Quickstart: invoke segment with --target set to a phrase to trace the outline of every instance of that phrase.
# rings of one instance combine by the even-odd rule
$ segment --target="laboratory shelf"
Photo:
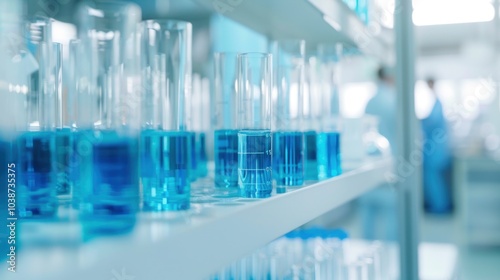
[[[42,279],[113,279],[113,275],[124,274],[133,276],[137,279],[202,279],[217,270],[265,245],[275,239],[336,207],[348,202],[385,182],[386,174],[392,170],[392,159],[385,159],[364,164],[337,177],[319,182],[281,194],[273,194],[270,198],[260,199],[246,199],[233,196],[227,191],[214,191],[213,185],[208,181],[199,183],[192,190],[192,207],[189,211],[156,213],[141,213],[133,232],[122,236],[102,237],[49,250],[45,245],[41,250],[29,249],[19,251],[19,263],[39,263],[36,258],[43,258],[44,267],[39,267],[47,277]],[[78,222],[71,225],[54,225],[54,230],[60,235],[62,230],[77,232]],[[35,274],[40,277],[35,265],[23,270],[21,265],[18,276],[30,277]],[[46,224],[42,224],[46,235],[54,236]],[[66,268],[62,273],[61,267]]]
[[[319,43],[340,42],[357,47],[365,54],[374,56],[385,62],[388,58],[389,44],[381,37],[366,26],[350,8],[340,0],[254,0],[250,1],[238,0],[195,0],[205,7],[230,18],[272,39],[305,39],[311,46]]]

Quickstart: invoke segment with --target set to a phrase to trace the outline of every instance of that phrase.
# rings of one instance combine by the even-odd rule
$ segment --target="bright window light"
[[[461,23],[484,22],[493,20],[495,16],[495,10],[491,1],[485,0],[413,0],[413,23],[418,26],[435,25],[456,24]]]
[[[436,98],[427,85],[426,81],[417,81],[415,88],[415,112],[418,119],[424,119],[428,117],[431,113],[433,108],[436,101]]]
[[[350,118],[357,118],[363,116],[365,108],[370,99],[373,97],[376,91],[376,85],[371,82],[365,82],[363,83],[347,83],[341,86],[340,91],[340,112],[343,117]]]

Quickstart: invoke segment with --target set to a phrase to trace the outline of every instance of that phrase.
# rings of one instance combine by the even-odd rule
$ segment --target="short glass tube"
[[[238,138],[237,115],[238,97],[237,93],[239,89],[238,84],[238,53],[214,53],[214,77],[212,103],[212,124],[214,128],[214,140],[215,186],[221,188],[231,188],[238,187]]]
[[[238,183],[243,197],[252,197],[261,198],[270,196],[272,189],[272,150],[271,117],[272,65],[272,55],[267,53],[245,53],[238,56],[240,73],[239,81],[238,132]]]
[[[142,127],[140,145],[140,153],[141,163],[140,170],[143,189],[143,208],[148,211],[181,210],[189,209],[190,204],[190,182],[194,177],[189,175],[195,171],[192,164],[194,132],[187,130],[188,117],[187,98],[191,98],[191,48],[192,26],[189,22],[164,20],[149,20],[141,23],[142,62],[141,66],[144,85],[142,105]]]
[[[135,223],[135,214],[139,206],[138,145],[138,135],[141,92],[138,43],[136,27],[141,18],[141,10],[137,5],[125,2],[85,2],[78,7],[79,33],[82,57],[78,58],[77,64],[80,69],[78,96],[77,139],[75,144],[79,159],[76,181],[78,190],[80,215],[84,223],[84,233],[90,237],[95,234],[116,234],[130,231]]]
[[[276,96],[273,101],[273,118],[274,122],[273,131],[273,174],[277,184],[277,192],[284,192],[287,187],[295,187],[302,186],[304,182],[304,159],[303,106],[304,70],[305,41],[301,40],[293,41],[277,41],[272,44],[275,80],[274,84]]]

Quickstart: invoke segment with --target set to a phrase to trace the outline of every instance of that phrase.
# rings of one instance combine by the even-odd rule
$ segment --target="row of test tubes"
[[[67,93],[62,91],[62,46],[52,41],[51,19],[41,18],[28,22],[0,23],[0,29],[8,25],[10,34],[18,33],[20,40],[14,40],[11,45],[2,45],[1,53],[9,58],[1,73],[11,70],[17,75],[5,75],[7,82],[0,84],[1,100],[9,100],[9,106],[2,105],[0,113],[0,163],[15,167],[17,192],[16,214],[22,218],[44,218],[56,216],[59,205],[69,205],[78,210],[81,219],[97,226],[91,230],[106,232],[129,230],[134,223],[136,212],[141,209],[147,211],[185,210],[190,208],[191,183],[207,174],[204,133],[194,132],[195,116],[209,87],[209,80],[192,75],[192,27],[189,22],[166,20],[141,20],[141,10],[137,5],[125,2],[86,2],[79,5],[77,16],[79,38],[70,43],[69,61],[64,70],[68,76]],[[239,188],[242,197],[262,198],[270,196],[276,183],[278,193],[304,185],[307,180],[323,180],[340,174],[339,128],[335,117],[338,112],[337,70],[340,53],[339,46],[318,48],[318,55],[306,57],[304,40],[271,43],[270,53],[217,53],[214,57],[214,76],[210,100],[213,118],[215,158],[215,186],[219,188]],[[11,175],[1,173],[2,181]]]
[[[342,230],[331,230],[320,228],[311,228],[303,230],[294,231],[272,242],[266,246],[257,250],[251,254],[235,261],[212,275],[209,279],[214,280],[250,279],[259,280],[371,280],[393,279],[393,268],[390,267],[391,259],[395,256],[389,245],[378,241],[368,242],[350,240]]]
[[[212,98],[214,103],[215,183],[217,187],[240,187],[244,197],[268,197],[271,193],[274,181],[278,193],[284,192],[289,188],[303,187],[307,181],[324,180],[341,174],[340,149],[340,132],[338,94],[339,61],[342,50],[340,45],[320,45],[315,56],[306,57],[306,45],[304,40],[289,40],[270,43],[270,53],[258,54],[216,53],[214,58],[215,69],[214,94]]]

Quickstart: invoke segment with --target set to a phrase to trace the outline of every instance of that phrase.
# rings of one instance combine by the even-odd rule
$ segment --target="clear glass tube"
[[[89,238],[96,234],[109,234],[126,232],[132,229],[135,222],[135,213],[138,209],[139,203],[138,148],[138,136],[141,88],[140,83],[139,52],[136,28],[141,18],[140,8],[134,4],[123,2],[86,2],[78,7],[79,33],[82,55],[77,64],[80,69],[78,96],[77,138],[76,147],[80,159],[76,181],[80,203],[80,215],[84,222],[84,232]]]
[[[56,153],[57,193],[59,200],[59,204],[67,205],[71,200],[71,193],[73,188],[71,179],[72,169],[74,167],[73,156],[74,136],[69,125],[67,116],[65,116],[68,109],[67,102],[67,97],[63,96],[62,87],[62,44],[57,43],[53,43],[53,73],[54,81],[52,86],[54,89],[56,96],[56,128],[55,133]]]
[[[57,97],[58,77],[60,70],[57,57],[60,53],[59,46],[53,44],[50,38],[51,26],[51,20],[46,18],[36,18],[35,20],[26,24],[26,47],[28,51],[27,68],[31,71],[27,72],[28,82],[24,101],[26,117],[26,124],[21,128],[22,132],[17,139],[18,185],[18,209],[20,217],[29,218],[51,217],[55,215],[57,210],[56,184],[57,180],[55,131],[57,118]]]
[[[190,180],[194,178],[188,174],[195,172],[192,165],[193,141],[193,132],[187,130],[188,119],[187,98],[191,98],[191,47],[192,27],[190,23],[181,21],[158,20],[148,20],[141,23],[142,65],[142,76],[145,84],[142,103],[142,126],[140,150],[141,156],[141,179],[143,187],[143,206],[145,210],[159,211],[166,210],[184,210],[189,208],[190,190]]]
[[[245,53],[238,56],[240,72],[239,85],[238,128],[238,180],[242,197],[256,197],[260,198],[270,196],[272,189],[272,160],[271,111],[272,71],[272,55],[265,53]]]
[[[214,78],[212,102],[212,121],[214,129],[214,150],[215,172],[215,187],[230,188],[238,186],[238,171],[237,167],[238,161],[238,140],[237,117],[237,108],[238,98],[237,94],[238,88],[238,53],[215,53],[214,58]]]
[[[209,110],[208,110],[210,102],[209,84],[209,80],[198,74],[194,74],[192,80],[192,86],[191,95],[189,99],[191,120],[191,129],[195,132],[194,151],[193,155],[195,164],[194,166],[197,178],[201,178],[206,177],[208,173],[207,164],[206,139],[206,133],[209,129],[209,122],[206,120],[210,118]]]
[[[312,56],[307,59],[305,66],[305,80],[303,104],[304,119],[305,155],[304,171],[305,180],[318,180],[317,142],[317,137],[321,127],[322,114],[321,103],[322,105],[321,96],[320,64],[316,56]]]
[[[320,63],[319,77],[321,85],[321,112],[320,131],[317,136],[317,150],[318,172],[318,178],[321,180],[333,177],[341,174],[340,131],[339,108],[339,77],[340,73],[339,66],[339,62],[342,52],[342,44],[335,44],[333,45],[320,45],[318,48],[318,56]]]
[[[274,42],[271,47],[273,51],[275,80],[274,84],[276,96],[273,100],[273,113],[274,117],[273,138],[273,174],[277,184],[277,192],[284,192],[287,186],[295,187],[303,185],[304,181],[304,159],[303,104],[304,70],[305,41],[301,40],[294,41],[282,41]]]

